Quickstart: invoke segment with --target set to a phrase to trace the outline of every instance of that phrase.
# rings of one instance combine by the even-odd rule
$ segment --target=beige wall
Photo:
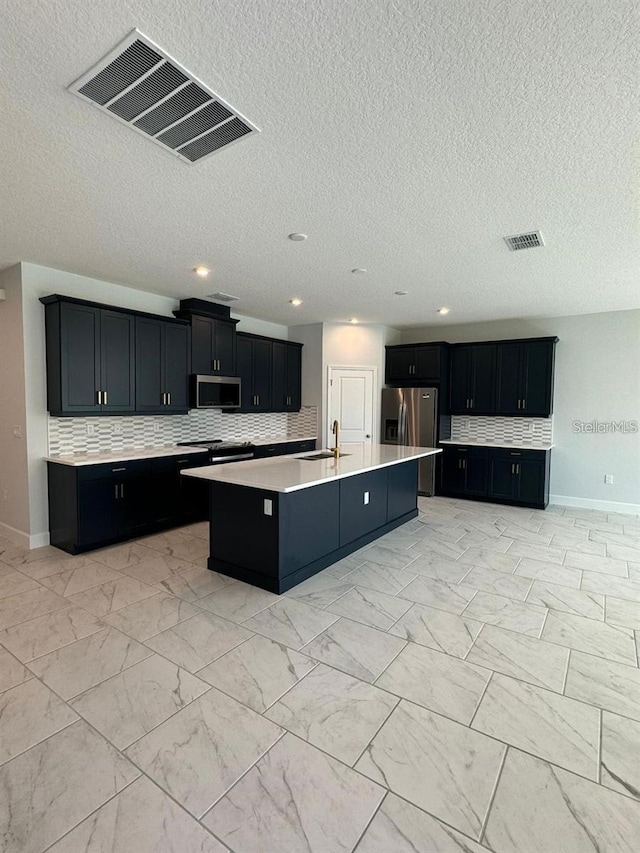
[[[28,545],[29,519],[29,500],[27,466],[27,442],[22,302],[22,293],[20,267],[17,265],[0,273],[0,289],[4,289],[6,297],[4,301],[0,301],[0,536],[4,536],[21,545]],[[21,439],[13,435],[15,427],[22,431]]]
[[[435,340],[457,342],[557,335],[554,405],[554,448],[552,452],[551,502],[632,513],[640,511],[640,433],[578,433],[573,430],[573,421],[640,421],[640,310],[565,317],[529,320],[510,320],[464,325],[441,325],[404,331],[402,337],[405,343]],[[604,483],[604,474],[613,474],[614,481],[611,486]]]

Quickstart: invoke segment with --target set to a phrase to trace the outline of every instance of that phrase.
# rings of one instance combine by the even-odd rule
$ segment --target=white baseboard
[[[568,507],[588,509],[607,512],[615,512],[624,514],[635,515],[640,514],[640,504],[625,503],[621,502],[590,499],[560,495],[550,495],[549,500],[550,504]]]
[[[10,526],[5,523],[0,522],[0,535],[23,548],[31,550],[49,545],[50,541],[50,537],[49,532],[31,535]]]
[[[29,548],[32,549],[48,546],[50,543],[50,536],[49,531],[45,533],[35,534],[30,536],[30,541]]]

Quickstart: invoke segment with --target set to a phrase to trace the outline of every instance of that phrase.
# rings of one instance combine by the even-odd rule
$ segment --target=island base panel
[[[211,519],[209,569],[277,593],[285,591],[417,516],[417,493],[418,471],[417,461],[411,461],[286,493],[273,492],[229,483],[212,482],[210,496],[210,515]]]
[[[212,557],[208,557],[208,569],[248,583],[274,593],[280,594],[285,592],[312,576],[358,550],[378,538],[417,517],[418,513],[417,508],[386,524],[337,549],[283,577],[268,575]]]

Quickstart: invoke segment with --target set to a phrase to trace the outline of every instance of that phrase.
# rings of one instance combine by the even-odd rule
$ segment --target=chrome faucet
[[[335,459],[338,459],[340,455],[339,442],[339,424],[338,420],[334,420],[332,427],[332,432],[335,437],[335,446],[331,449],[333,453]]]

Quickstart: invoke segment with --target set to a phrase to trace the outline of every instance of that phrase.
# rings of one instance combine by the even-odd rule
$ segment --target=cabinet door
[[[477,454],[470,448],[463,460],[463,466],[465,479],[464,486],[464,493],[468,495],[479,496],[485,496],[487,492],[488,468],[488,458],[486,454]]]
[[[285,398],[287,411],[299,411],[301,407],[301,366],[302,348],[298,346],[286,345],[286,389]]]
[[[164,323],[164,379],[163,390],[167,395],[163,409],[167,411],[187,411],[189,404],[190,343],[190,327],[169,323]]]
[[[544,504],[545,478],[545,465],[544,461],[523,460],[517,463],[518,474],[517,479],[517,499],[524,502],[538,504]]]
[[[413,369],[415,362],[415,350],[412,348],[388,348],[386,351],[386,382],[401,382],[409,379],[413,379]]]
[[[252,411],[270,411],[272,403],[271,377],[272,371],[272,342],[255,339],[253,343],[253,396],[256,400],[252,405]]]
[[[546,341],[535,341],[522,345],[521,413],[530,416],[548,416],[552,410],[554,343]]]
[[[213,366],[213,338],[214,334],[213,327],[214,322],[211,318],[199,316],[193,316],[191,321],[192,335],[192,364],[191,366],[193,374],[210,375],[214,373]]]
[[[500,500],[511,501],[517,498],[517,462],[508,457],[495,456],[490,459],[489,470],[489,482],[488,497],[495,498]]]
[[[423,382],[439,382],[440,378],[441,350],[440,346],[419,346],[414,349],[415,355],[415,374],[414,378]]]
[[[78,544],[82,546],[100,543],[115,539],[124,534],[124,506],[119,497],[119,484],[114,480],[108,478],[78,483]]]
[[[237,363],[238,373],[241,379],[241,411],[250,411],[254,408],[252,402],[254,398],[253,383],[253,341],[245,337],[239,336],[237,342]]]
[[[153,412],[160,410],[163,400],[163,321],[137,317],[136,322],[136,411],[142,412],[146,411]]]
[[[462,467],[463,455],[455,448],[444,448],[442,456],[442,491],[446,493],[461,494],[464,492],[464,472]]]
[[[101,388],[100,381],[100,309],[67,303],[62,303],[60,307],[61,381],[61,407],[63,412],[98,412],[102,409],[98,403],[98,392]]]
[[[469,385],[470,411],[476,414],[493,414],[495,410],[495,344],[487,345],[473,345],[470,349],[470,364]]]
[[[210,372],[225,376],[235,376],[237,371],[236,356],[236,337],[235,324],[221,320],[213,320],[213,358],[218,365]]]
[[[471,395],[469,392],[469,373],[470,347],[454,347],[451,352],[450,373],[449,406],[449,410],[451,414],[469,414],[469,402]]]
[[[104,393],[102,412],[124,412],[135,411],[135,316],[102,309],[101,313],[100,346],[101,368],[101,389]]]
[[[288,356],[288,345],[278,342],[274,342],[272,346],[272,411],[286,411],[288,407]]]
[[[496,351],[496,413],[504,415],[522,414],[521,407],[522,391],[521,386],[523,346],[519,343],[497,344]]]

